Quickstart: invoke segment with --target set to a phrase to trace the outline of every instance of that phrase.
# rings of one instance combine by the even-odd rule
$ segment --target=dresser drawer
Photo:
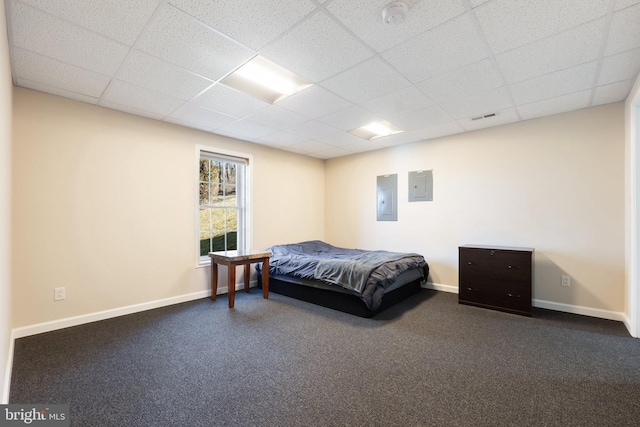
[[[479,290],[470,287],[470,290],[460,293],[459,298],[459,303],[506,311],[519,314],[531,315],[531,298],[524,293],[500,292],[494,292],[486,290]]]
[[[499,294],[507,294],[514,293],[531,296],[531,286],[530,282],[524,281],[513,281],[497,280],[481,277],[467,279],[466,277],[463,277],[460,283],[460,287],[459,292],[462,292],[471,290]]]
[[[460,248],[459,260],[460,264],[460,270],[475,277],[483,277],[510,280],[529,280],[531,276],[532,268],[531,252],[518,252],[502,250],[493,250],[469,248]]]
[[[502,281],[487,279],[478,279],[471,281],[462,281],[459,290],[459,299],[466,302],[488,305],[495,307],[501,307],[519,311],[530,311],[531,307],[531,288],[530,283],[524,282]]]

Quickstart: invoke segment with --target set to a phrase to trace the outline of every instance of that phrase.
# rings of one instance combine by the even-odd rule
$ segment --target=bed
[[[428,276],[429,268],[423,256],[413,253],[404,253],[340,248],[318,240],[274,246],[267,249],[272,253],[269,264],[269,291],[281,294],[363,317],[371,317],[391,306],[418,292]],[[256,264],[260,287],[262,264]]]

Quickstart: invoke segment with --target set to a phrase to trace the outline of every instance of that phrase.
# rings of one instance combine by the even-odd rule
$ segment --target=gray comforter
[[[269,271],[270,275],[289,276],[305,279],[312,279],[321,280],[341,287],[362,298],[369,309],[374,310],[380,305],[385,289],[393,283],[401,273],[411,269],[420,269],[424,281],[428,275],[428,265],[422,256],[414,253],[400,253],[384,251],[370,251],[340,248],[318,240],[292,244],[271,246],[268,250],[273,254],[270,260]],[[261,265],[255,267],[260,271]]]

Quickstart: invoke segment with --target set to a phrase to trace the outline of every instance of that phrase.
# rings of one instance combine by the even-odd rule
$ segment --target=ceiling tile
[[[17,79],[30,81],[42,84],[52,88],[56,88],[60,90],[74,92],[94,98],[100,97],[110,81],[109,77],[72,65],[65,63],[34,53],[18,48],[14,48],[12,59],[13,68]]]
[[[604,58],[601,68],[598,83],[598,85],[603,85],[623,80],[631,79],[637,76],[640,69],[640,48]]]
[[[503,86],[503,81],[501,76],[491,59],[486,59],[425,81],[417,84],[417,87],[430,97],[435,103],[441,103],[456,100],[477,93],[483,92]]]
[[[12,2],[11,7],[11,39],[15,45],[40,54],[99,73],[113,76],[129,51],[129,47],[36,9],[18,2]]]
[[[322,86],[343,97],[357,103],[361,103],[386,94],[410,85],[409,81],[396,71],[378,58],[374,57],[366,61],[323,82]]]
[[[368,141],[361,138],[357,138],[361,141],[352,144],[346,145],[342,148],[353,153],[361,153],[381,149],[382,147],[378,145],[375,141]]]
[[[597,67],[597,61],[592,62],[532,79],[511,85],[510,89],[516,105],[522,105],[583,90],[592,87],[594,80]]]
[[[610,30],[605,53],[606,56],[632,49],[640,47],[640,16],[640,4],[613,13]]]
[[[361,39],[378,52],[386,50],[417,35],[449,20],[465,12],[465,9],[460,0],[449,0],[410,2],[407,18],[402,25],[386,25],[382,19],[382,10],[388,4],[389,0],[335,0],[328,6],[328,10],[342,22]]]
[[[254,55],[253,51],[203,26],[187,15],[171,6],[166,5],[156,16],[149,28],[141,37],[137,46],[141,50],[145,52],[212,80],[217,80],[237,67]]]
[[[212,130],[217,129],[237,121],[236,117],[231,116],[219,113],[191,103],[186,103],[168,116],[168,119],[174,119],[182,122],[195,124],[200,126],[205,129]]]
[[[518,113],[514,108],[509,108],[501,111],[497,111],[495,116],[476,120],[472,120],[471,118],[465,118],[457,120],[457,123],[463,128],[468,131],[482,129],[516,122],[520,120]]]
[[[591,94],[591,89],[569,94],[524,105],[518,106],[517,108],[523,120],[527,120],[540,117],[552,115],[585,108],[588,106]]]
[[[255,113],[271,105],[251,96],[244,94],[220,84],[216,84],[205,92],[195,98],[192,102],[212,110],[237,117],[242,118]]]
[[[433,106],[425,108],[425,109],[398,114],[388,117],[388,121],[406,131],[410,131],[421,128],[435,125],[452,121],[452,118],[438,106]]]
[[[184,100],[189,100],[214,83],[209,80],[185,70],[177,66],[136,50],[132,50],[119,71],[117,77],[120,80],[135,84],[142,87],[169,95]]]
[[[161,0],[142,0],[130,1],[108,0],[21,0],[23,3],[27,3],[46,11],[51,14],[130,46],[134,43]]]
[[[616,2],[615,5],[615,11],[617,11],[628,7],[636,4],[640,3],[640,0],[613,0]]]
[[[278,102],[278,105],[289,110],[297,112],[311,118],[318,118],[344,109],[352,105],[349,101],[332,93],[318,84],[306,89],[283,100]]]
[[[219,133],[241,139],[258,139],[275,132],[274,128],[253,122],[247,119],[242,119],[225,126],[216,130],[216,133]]]
[[[276,131],[278,132],[271,133],[256,140],[256,142],[261,143],[267,143],[274,146],[281,147],[285,147],[297,144],[301,142],[304,138],[299,135],[284,131]]]
[[[621,81],[602,86],[598,86],[595,90],[592,106],[624,101],[627,97],[633,85],[634,80],[628,80],[624,81]]]
[[[390,117],[398,114],[422,109],[433,105],[433,102],[425,95],[418,90],[413,86],[408,86],[378,98],[372,100],[362,104],[363,107],[383,117]]]
[[[273,43],[266,46],[261,53],[278,64],[303,77],[318,82],[334,75],[372,56],[374,53],[363,45],[324,13],[317,12]]]
[[[382,118],[359,106],[353,106],[343,110],[320,118],[321,121],[337,128],[345,131],[360,127],[372,122],[383,120]]]
[[[125,105],[115,103],[104,100],[100,102],[100,106],[103,107],[114,110],[134,115],[139,116],[150,118],[152,119],[161,120],[163,116],[159,114],[151,113],[151,112],[138,109]],[[183,125],[187,127],[187,125]]]
[[[431,30],[423,33],[381,54],[386,60],[409,79],[414,82],[419,82],[469,64],[482,60],[488,56],[484,45],[468,15],[465,14]]]
[[[335,148],[335,147],[326,144],[319,141],[311,140],[306,140],[302,142],[288,147],[287,150],[290,151],[302,154],[309,154],[317,152],[329,150]]]
[[[71,99],[78,101],[96,105],[99,99],[99,98],[86,95],[68,90],[62,89],[58,87],[54,87],[50,86],[37,82],[29,80],[19,78],[16,82],[18,86],[35,90]]]
[[[275,105],[271,105],[266,108],[261,110],[254,114],[248,117],[250,121],[281,130],[287,130],[288,128],[309,120],[306,116],[290,111]]]
[[[512,50],[496,56],[496,60],[506,81],[510,84],[564,69],[598,59],[600,48],[602,43],[605,19],[598,19],[566,31]]]
[[[457,123],[452,121],[452,122],[438,124],[438,125],[429,126],[418,129],[411,131],[412,134],[423,140],[427,140],[460,133],[464,132],[464,129]]]
[[[494,54],[501,53],[560,32],[606,15],[609,1],[605,0],[559,0],[494,0],[474,10],[479,23]]]
[[[244,0],[169,0],[172,4],[194,17],[255,50],[259,50],[316,8],[311,1],[292,0],[266,1]]]
[[[369,141],[354,135],[345,131],[340,131],[320,137],[316,139],[320,141],[336,147],[343,147],[343,148],[356,146],[365,145],[371,149],[373,141]]]
[[[327,135],[335,133],[338,130],[334,127],[319,121],[315,120],[311,120],[291,127],[290,126],[289,131],[295,134],[311,139],[317,139]]]
[[[441,108],[456,120],[470,118],[477,116],[490,114],[502,110],[513,107],[512,102],[505,87],[495,89],[463,98],[458,100],[442,104]]]
[[[113,80],[107,89],[102,99],[105,101],[126,106],[145,111],[162,116],[168,115],[184,102],[179,99],[143,88],[135,85],[117,80]]]
[[[317,158],[326,160],[327,159],[345,156],[353,154],[353,152],[342,148],[335,147],[330,149],[312,153],[311,156]]]
[[[469,0],[470,3],[473,8],[477,7],[489,1],[490,0]]]
[[[174,119],[170,117],[166,117],[163,121],[167,123],[169,123],[185,127],[191,129],[195,129],[203,131],[209,133],[213,133],[209,127],[208,129],[208,127],[191,122],[185,122],[180,120]]]
[[[421,139],[417,135],[407,132],[402,132],[404,133],[396,134],[380,138],[375,140],[377,144],[381,147],[390,147],[409,143],[416,142]]]

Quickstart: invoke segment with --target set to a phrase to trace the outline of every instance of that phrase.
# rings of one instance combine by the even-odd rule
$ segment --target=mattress
[[[355,296],[363,301],[368,310],[375,311],[381,305],[384,295],[410,283],[427,280],[429,268],[423,257],[419,254],[340,248],[318,240],[284,245],[276,245],[267,249],[272,253],[269,264],[269,277],[283,282]],[[261,272],[261,265],[257,264],[256,269]]]

